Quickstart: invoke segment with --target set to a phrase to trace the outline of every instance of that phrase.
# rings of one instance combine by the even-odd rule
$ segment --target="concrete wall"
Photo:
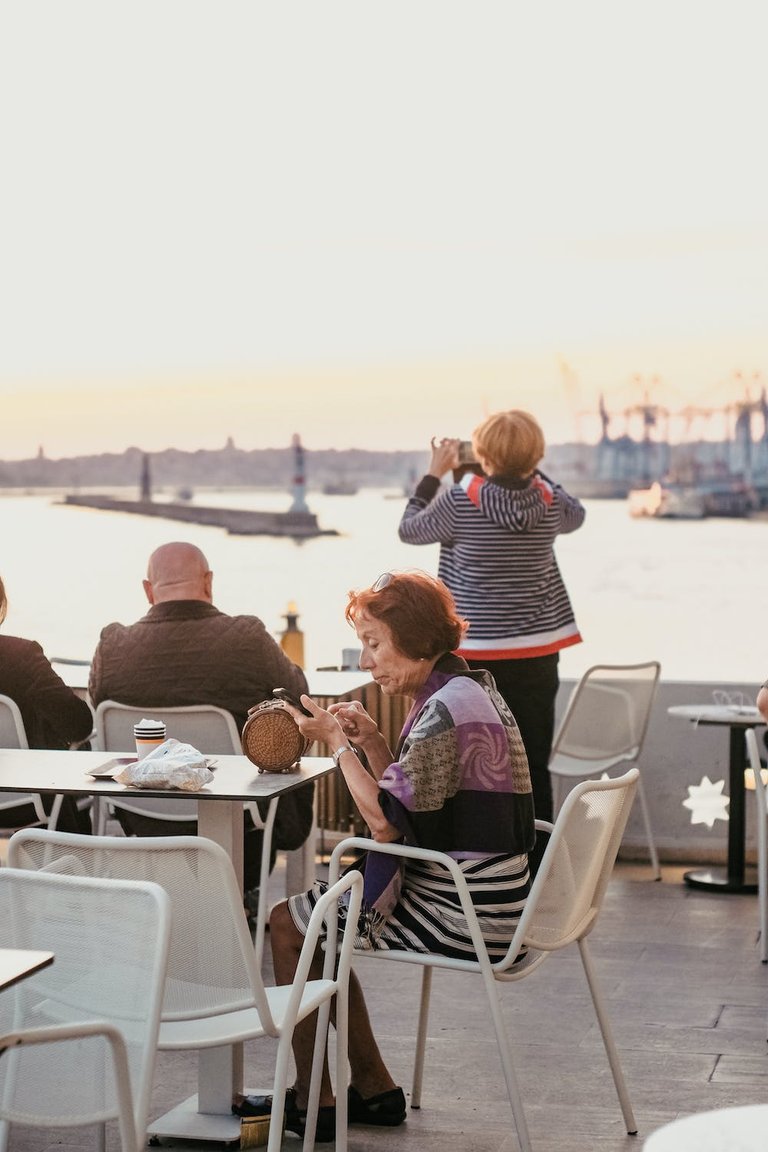
[[[681,805],[688,796],[687,786],[699,784],[705,774],[714,782],[725,779],[724,794],[728,793],[729,728],[722,726],[696,726],[689,721],[669,716],[666,711],[671,705],[713,703],[712,691],[717,688],[743,693],[746,701],[754,702],[757,686],[753,683],[723,683],[668,681],[661,680],[642,756],[638,762],[648,802],[653,833],[660,859],[667,862],[726,863],[727,823],[717,819],[711,830],[704,824],[691,825],[691,812]],[[636,801],[625,834],[621,854],[625,858],[647,859],[647,843],[639,805]],[[747,792],[746,812],[747,858],[754,860],[756,846],[754,792]],[[558,715],[562,712],[575,682],[563,681],[558,699]],[[762,729],[758,729],[758,738],[762,748]]]

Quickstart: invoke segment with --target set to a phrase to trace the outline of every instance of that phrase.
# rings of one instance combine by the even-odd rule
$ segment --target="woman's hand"
[[[282,705],[292,716],[303,735],[311,741],[317,741],[326,743],[334,749],[344,742],[346,738],[340,725],[336,718],[328,711],[319,706],[309,695],[302,694],[300,698],[301,704],[312,714],[308,716],[285,701],[281,701]]]
[[[362,749],[374,738],[380,736],[379,729],[360,701],[346,701],[331,704],[328,711],[333,714],[339,723],[345,739]]]
[[[459,446],[461,442],[459,438],[443,438],[438,442],[434,436],[430,442],[432,454],[428,474],[432,475],[439,479],[447,472],[458,467]]]

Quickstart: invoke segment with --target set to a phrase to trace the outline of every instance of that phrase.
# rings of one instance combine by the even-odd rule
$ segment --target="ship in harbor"
[[[677,480],[656,481],[646,488],[629,490],[628,505],[630,515],[637,518],[646,517],[678,519],[702,519],[708,517],[746,517],[760,510],[760,503],[757,491],[742,480],[730,478],[719,480],[713,478],[688,483]]]
[[[627,499],[630,515],[698,519],[710,516],[743,517],[768,509],[768,399],[763,388],[758,399],[752,401],[748,391],[739,401],[717,408],[685,408],[676,413],[650,401],[646,392],[642,402],[622,411],[627,425],[630,417],[640,421],[642,435],[634,437],[625,432],[611,437],[609,430],[612,418],[601,395],[598,409],[602,430],[599,440],[559,470],[557,475],[580,498]],[[696,425],[708,432],[718,420],[725,431],[719,440],[710,435],[694,440],[689,431]],[[685,432],[679,442],[672,442],[669,431],[675,424]]]
[[[358,485],[350,480],[341,478],[335,481],[329,481],[322,486],[322,492],[324,495],[337,496],[353,496],[357,494],[359,490]]]

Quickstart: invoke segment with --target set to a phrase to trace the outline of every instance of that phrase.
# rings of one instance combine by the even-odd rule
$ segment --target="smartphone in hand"
[[[293,696],[285,688],[274,688],[272,694],[275,698],[283,701],[291,705],[304,715],[309,717],[313,716],[311,712],[301,704],[299,700]]]

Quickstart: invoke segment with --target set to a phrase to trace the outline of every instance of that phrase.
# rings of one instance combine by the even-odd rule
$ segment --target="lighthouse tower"
[[[309,512],[305,497],[306,493],[306,477],[304,451],[299,434],[294,434],[292,438],[292,446],[294,454],[294,469],[292,486],[291,490],[293,499],[289,512],[305,513]]]

